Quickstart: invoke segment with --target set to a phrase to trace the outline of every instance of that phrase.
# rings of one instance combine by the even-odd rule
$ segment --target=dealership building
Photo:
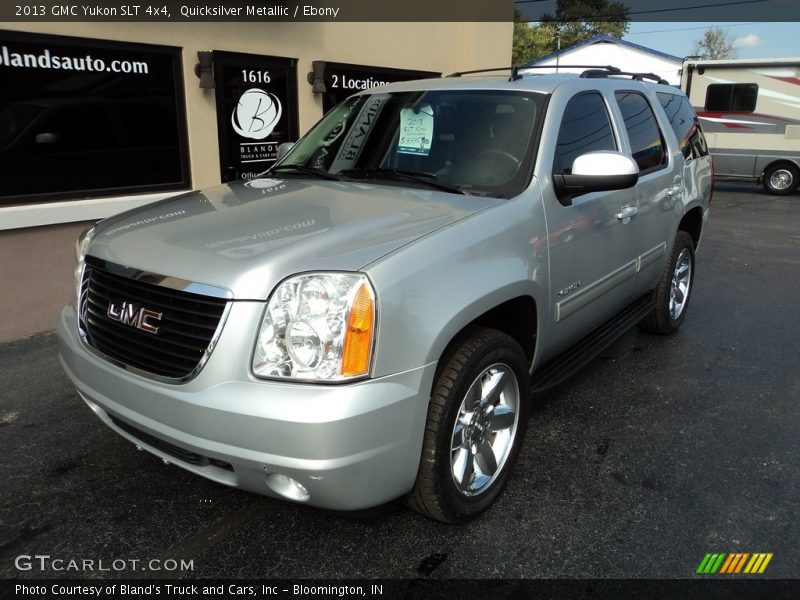
[[[30,22],[0,23],[0,269],[4,285],[0,291],[0,342],[53,329],[60,308],[74,292],[75,238],[91,222],[180,193],[256,176],[275,162],[278,145],[301,137],[330,107],[354,92],[383,83],[510,64],[512,22],[242,22]]]

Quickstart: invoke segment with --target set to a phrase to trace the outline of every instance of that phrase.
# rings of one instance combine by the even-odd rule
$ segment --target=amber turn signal
[[[368,374],[373,339],[375,319],[375,302],[370,288],[366,283],[362,283],[356,292],[348,320],[343,347],[342,376],[355,376]]]

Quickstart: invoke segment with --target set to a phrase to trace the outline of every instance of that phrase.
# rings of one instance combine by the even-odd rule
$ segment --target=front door
[[[544,193],[550,263],[551,317],[560,348],[566,347],[615,313],[632,299],[636,269],[636,226],[633,221],[637,207],[636,188],[631,189],[589,193],[573,197],[558,198],[552,190]],[[553,173],[569,173],[576,157],[590,151],[607,150],[622,150],[612,129],[606,100],[599,91],[577,93],[567,103],[558,136],[553,167]]]

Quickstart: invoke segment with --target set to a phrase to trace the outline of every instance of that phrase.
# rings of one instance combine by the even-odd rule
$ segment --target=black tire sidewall
[[[773,166],[767,169],[764,174],[763,185],[766,191],[771,194],[782,196],[790,195],[797,191],[800,186],[800,170],[794,165],[790,163],[782,163]],[[791,172],[794,179],[792,185],[785,189],[781,190],[772,187],[769,182],[774,172],[781,169],[785,169]]]
[[[681,325],[688,309],[688,304],[693,293],[695,274],[695,262],[694,241],[690,234],[682,230],[678,230],[669,259],[656,286],[651,293],[654,305],[652,311],[640,322],[640,328],[645,331],[660,335],[669,335],[675,333]],[[691,269],[688,292],[682,312],[677,318],[673,319],[669,309],[672,280],[678,258],[684,249],[688,249],[690,253]]]
[[[688,233],[681,231],[676,239],[669,265],[669,277],[659,299],[659,310],[662,310],[666,321],[670,330],[674,331],[679,328],[685,317],[694,287],[695,269],[695,259],[694,244],[691,237]],[[684,249],[689,249],[691,265],[688,293],[684,301],[685,304],[682,311],[678,317],[673,319],[670,314],[669,308],[670,296],[670,288],[671,280],[675,270],[679,256]]]

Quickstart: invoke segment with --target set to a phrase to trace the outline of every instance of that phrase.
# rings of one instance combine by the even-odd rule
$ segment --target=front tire
[[[508,479],[519,453],[527,424],[530,401],[530,382],[526,358],[518,343],[506,334],[492,329],[475,328],[459,341],[443,359],[435,381],[429,408],[417,481],[406,501],[411,508],[431,518],[448,523],[463,523],[475,517],[491,505],[500,494]]]
[[[656,305],[652,312],[642,321],[641,328],[652,333],[666,335],[671,334],[678,330],[685,316],[693,286],[695,257],[693,239],[686,231],[678,230],[670,259],[658,284],[653,292],[653,296]]]
[[[792,163],[781,163],[772,165],[765,170],[763,180],[763,186],[767,192],[776,195],[789,195],[795,192],[800,185],[800,169]]]

